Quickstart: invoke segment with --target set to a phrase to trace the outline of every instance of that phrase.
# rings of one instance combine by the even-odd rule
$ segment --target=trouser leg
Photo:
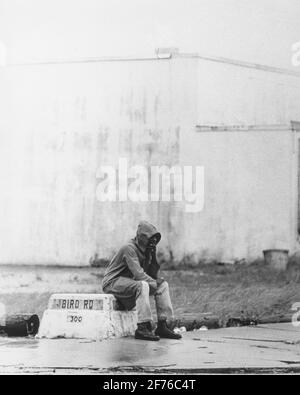
[[[154,294],[154,295],[156,306],[158,320],[168,320],[173,319],[174,316],[173,309],[170,296],[168,283],[165,281],[158,286],[158,288]]]
[[[137,296],[136,301],[136,306],[138,318],[138,323],[148,322],[153,321],[152,312],[151,313],[149,286],[148,282],[140,281],[140,291]]]

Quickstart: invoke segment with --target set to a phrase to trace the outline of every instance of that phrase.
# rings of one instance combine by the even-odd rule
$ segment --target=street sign
[[[117,337],[132,336],[136,330],[137,322],[137,317],[136,310],[126,311],[122,311],[118,310],[118,305],[113,295],[103,294],[55,294],[51,296],[48,305],[48,309],[44,312],[37,338],[73,338],[102,339]]]

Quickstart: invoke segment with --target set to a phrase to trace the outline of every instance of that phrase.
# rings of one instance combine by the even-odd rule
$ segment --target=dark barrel
[[[38,315],[22,314],[16,314],[12,315],[6,316],[6,321],[5,325],[2,329],[8,336],[13,337],[25,337],[30,335],[35,336],[38,332],[39,327],[40,323]]]

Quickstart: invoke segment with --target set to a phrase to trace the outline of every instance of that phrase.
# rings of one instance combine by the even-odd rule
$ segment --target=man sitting
[[[173,310],[170,298],[168,283],[162,278],[158,278],[159,266],[156,259],[156,246],[161,239],[161,235],[154,226],[146,221],[142,221],[138,226],[136,237],[123,246],[119,251],[112,259],[105,272],[102,286],[105,293],[113,294],[122,306],[127,310],[131,310],[136,306],[137,310],[138,320],[137,329],[135,333],[135,338],[137,339],[157,341],[161,338],[180,339],[181,335],[175,333],[168,328],[167,322],[173,318]],[[157,328],[153,334],[153,319],[150,304],[150,295],[154,296],[156,306],[158,321]]]

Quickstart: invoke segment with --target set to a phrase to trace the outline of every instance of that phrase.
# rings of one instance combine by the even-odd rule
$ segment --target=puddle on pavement
[[[18,341],[14,340],[12,341],[8,341],[5,343],[1,344],[1,346],[11,348],[21,348],[26,347],[27,349],[29,348],[31,349],[38,348],[39,344],[39,341],[37,340],[25,340]]]
[[[220,343],[224,344],[227,342],[223,341],[208,339],[194,338],[191,340],[198,341],[199,341],[211,343]]]
[[[120,342],[112,342],[107,344],[109,347],[107,351],[109,352],[110,360],[115,361],[119,361],[124,363],[135,364],[141,361],[141,358],[147,358],[145,359],[166,357],[168,353],[168,345],[148,344],[144,344],[144,342],[139,343],[135,342]]]
[[[279,362],[284,363],[288,365],[300,365],[300,361],[281,361]]]
[[[259,345],[250,345],[250,347],[255,348],[263,349],[272,350],[279,351],[283,351],[283,348],[271,347]]]
[[[241,340],[253,342],[258,342],[275,343],[287,343],[287,341],[285,340],[277,340],[263,339],[251,338],[247,338],[231,337],[227,336],[222,338],[226,339],[237,340]],[[294,342],[291,342],[291,344],[294,344]]]

